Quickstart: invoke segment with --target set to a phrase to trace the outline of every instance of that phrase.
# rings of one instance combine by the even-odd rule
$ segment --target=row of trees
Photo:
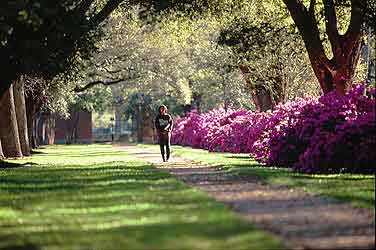
[[[141,91],[153,89],[161,95],[165,95],[170,86],[176,89],[171,92],[178,94],[191,95],[197,100],[205,99],[205,94],[210,93],[209,98],[215,95],[227,104],[234,103],[237,96],[229,92],[236,90],[251,95],[253,102],[259,110],[268,110],[280,102],[304,93],[318,92],[317,88],[313,87],[312,71],[314,72],[323,92],[327,93],[337,88],[337,92],[343,94],[354,79],[360,54],[364,20],[360,20],[361,16],[366,17],[367,9],[363,2],[354,1],[350,3],[342,2],[325,1],[320,4],[313,1],[306,5],[298,1],[289,1],[276,3],[272,1],[232,1],[230,6],[224,3],[214,7],[207,2],[192,6],[200,11],[205,7],[215,9],[208,13],[201,13],[199,18],[190,19],[185,16],[173,15],[158,21],[158,30],[152,25],[146,26],[139,22],[130,29],[139,35],[126,35],[130,33],[126,27],[132,19],[128,19],[121,15],[112,23],[120,23],[117,30],[110,29],[106,32],[111,42],[105,41],[103,45],[109,47],[102,52],[101,60],[106,63],[95,63],[96,67],[106,65],[115,69],[101,69],[96,73],[91,72],[92,80],[89,84],[76,88],[80,91],[99,83],[106,85],[124,82],[126,88],[130,88],[129,82],[142,83],[138,88],[145,88]],[[302,18],[301,22],[310,22],[310,26],[298,26],[300,33],[306,38],[302,40],[286,11],[285,6],[300,8]],[[340,21],[335,20],[337,33],[329,32],[328,21],[332,15],[338,16]],[[239,68],[246,81],[246,85],[237,79]],[[323,64],[330,65],[330,72],[323,73]],[[334,43],[333,36],[338,36],[342,44]],[[308,58],[304,52],[305,47],[309,48]],[[349,34],[355,31],[357,35],[356,39]],[[345,51],[349,47],[353,47],[353,52]],[[124,50],[129,51],[125,57]],[[226,12],[227,9],[232,9],[230,13]],[[122,57],[114,56],[122,53]],[[313,67],[309,67],[309,59]],[[111,37],[117,37],[114,42]],[[316,48],[312,49],[314,43]]]
[[[7,157],[17,157],[30,154],[30,147],[22,147],[23,153],[20,145],[29,144],[34,141],[32,129],[36,122],[35,114],[41,109],[46,97],[46,91],[60,88],[60,86],[53,86],[53,78],[60,73],[71,70],[78,58],[85,58],[89,57],[94,48],[95,41],[100,37],[100,24],[119,6],[122,1],[116,0],[103,1],[85,0],[63,0],[56,3],[46,0],[32,1],[14,0],[9,0],[1,2],[0,15],[0,67],[4,70],[1,77],[0,92],[1,120],[0,125],[2,150],[0,152]],[[23,133],[25,138],[19,138]],[[26,86],[25,96],[23,90]]]
[[[0,83],[0,143],[0,156],[17,157],[29,154],[28,144],[36,145],[35,134],[36,114],[50,102],[57,109],[67,105],[66,95],[73,81],[84,80],[75,88],[76,92],[81,92],[98,84],[110,85],[123,82],[124,91],[137,89],[156,96],[171,95],[181,99],[181,103],[211,99],[212,104],[221,99],[226,106],[246,92],[250,94],[257,108],[262,111],[292,96],[287,87],[295,78],[296,84],[289,89],[297,88],[298,82],[309,82],[309,71],[301,52],[304,43],[314,72],[324,93],[334,89],[343,94],[353,79],[360,52],[364,23],[374,21],[374,5],[370,2],[358,0],[340,1],[324,0],[318,3],[313,0],[308,3],[297,0],[286,0],[276,3],[272,1],[199,1],[137,1],[127,2],[119,0],[63,0],[53,4],[47,0],[31,1],[11,0],[0,3],[0,66],[5,70]],[[286,6],[303,39],[301,43],[286,11]],[[337,20],[342,12],[344,17],[350,13],[347,24]],[[248,84],[244,86],[239,75],[239,68]]]

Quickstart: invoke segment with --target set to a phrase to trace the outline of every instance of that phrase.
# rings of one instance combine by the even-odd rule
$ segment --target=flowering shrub
[[[230,110],[226,112],[222,109],[216,109],[204,114],[200,114],[193,112],[187,116],[176,120],[172,139],[173,143],[216,151],[238,153],[249,153],[258,160],[269,165],[290,167],[297,171],[312,173],[334,173],[339,172],[376,173],[373,166],[376,162],[375,89],[370,90],[368,97],[361,95],[364,89],[364,84],[357,84],[344,96],[338,96],[334,92],[318,98],[299,98],[276,107],[274,111],[262,112],[253,112],[245,110]]]

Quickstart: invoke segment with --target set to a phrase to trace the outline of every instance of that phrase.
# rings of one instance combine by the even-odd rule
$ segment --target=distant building
[[[86,144],[92,143],[92,113],[87,111],[80,111],[72,113],[69,119],[58,118],[56,119],[55,134],[55,144],[61,144],[88,143]]]

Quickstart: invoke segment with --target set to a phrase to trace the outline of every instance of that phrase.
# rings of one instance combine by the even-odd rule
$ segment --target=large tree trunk
[[[121,106],[116,104],[115,107],[115,124],[114,131],[111,132],[114,134],[114,139],[115,141],[119,140],[119,139],[121,135],[121,121],[122,113]]]
[[[27,112],[26,115],[27,115],[28,133],[30,146],[31,148],[35,148],[37,147],[35,138],[34,129],[35,120],[34,118],[34,114],[31,112]],[[28,111],[28,107],[27,110]]]
[[[36,133],[37,143],[40,145],[52,145],[54,144],[55,136],[55,117],[49,113],[47,112],[43,112],[45,113],[39,113],[37,117],[38,117],[36,124],[36,128],[37,134]],[[74,140],[75,136],[71,136],[69,140],[71,144],[71,140]],[[74,126],[73,129],[77,129]]]
[[[30,154],[30,147],[28,133],[27,119],[26,112],[25,100],[24,85],[24,81],[22,75],[15,83],[13,89],[14,87],[14,98],[18,128],[19,136],[22,152],[24,156],[29,156]]]
[[[80,117],[80,113],[79,111],[71,110],[70,113],[70,117],[66,122],[66,127],[65,134],[66,144],[69,144],[76,143],[78,138],[78,126]]]
[[[251,92],[252,99],[258,111],[262,112],[273,109],[274,108],[274,104],[272,96],[270,92],[265,87],[261,86],[256,86]]]
[[[31,96],[27,96],[26,101],[26,114],[27,118],[28,130],[29,141],[31,148],[35,148],[38,146],[37,139],[36,129],[37,119],[37,110],[38,108],[35,99]]]
[[[12,84],[18,77],[18,73],[14,64],[10,63],[12,62],[6,59],[10,58],[12,56],[11,53],[2,54],[4,53],[1,54],[0,63],[0,67],[2,70],[1,74],[0,89],[0,99],[4,96]]]
[[[340,35],[338,31],[335,5],[333,0],[323,0],[326,29],[326,33],[330,42],[333,54],[333,58],[330,59],[326,56],[322,42],[320,38],[320,34],[315,14],[315,7],[316,1],[312,0],[308,10],[301,0],[283,0],[287,7],[303,39],[315,74],[325,95],[334,89],[340,94],[344,94],[352,83],[355,71],[359,58],[362,33],[362,26],[364,18],[364,0],[351,0],[351,18],[349,26],[345,34]]]
[[[121,90],[121,86],[117,85],[111,85],[111,90],[114,103],[115,115],[114,119],[115,119],[114,123],[115,122],[112,133],[113,137],[114,137],[113,140],[119,140],[119,139],[121,135],[121,126],[122,112],[123,96],[121,95],[122,91]]]
[[[200,93],[194,92],[192,96],[192,100],[193,98],[191,105],[191,109],[196,109],[199,114],[201,111],[202,94]]]
[[[39,116],[38,118],[37,114],[34,114],[33,118],[32,119],[32,142],[33,148],[37,148],[39,146],[38,139],[39,136],[38,131],[38,126]]]
[[[11,86],[6,92],[3,96],[0,102],[0,137],[2,142],[2,146],[3,152],[6,157],[22,157],[22,153],[19,138],[17,121],[15,107],[14,103],[13,86]]]
[[[137,119],[137,142],[142,143],[143,141],[143,134],[144,130],[143,117],[144,117],[143,113],[143,109],[139,103],[137,113],[136,112]]]
[[[44,121],[43,117],[42,112],[38,112],[38,114],[36,116],[36,122],[35,131],[36,143],[39,147],[39,145],[44,145],[44,136],[45,138],[44,131]]]
[[[48,119],[47,132],[47,144],[49,145],[53,145],[55,140],[55,132],[56,122],[55,117],[51,115]]]
[[[4,159],[4,154],[2,149],[1,138],[0,139],[0,160],[3,159]]]
[[[273,109],[275,105],[275,102],[272,95],[271,91],[264,87],[263,85],[259,84],[260,85],[253,86],[251,90],[251,94],[252,100],[255,105],[256,109],[261,112],[262,112]],[[242,74],[245,81],[248,85],[252,85],[249,82],[247,75],[251,73],[248,67],[244,65],[240,65],[239,68]]]

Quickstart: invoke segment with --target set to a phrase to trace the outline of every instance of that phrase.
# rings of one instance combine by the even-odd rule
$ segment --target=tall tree
[[[71,69],[79,57],[83,58],[88,57],[95,48],[95,41],[100,35],[99,25],[118,7],[123,0],[110,0],[99,2],[92,0],[63,0],[52,2],[48,0],[27,1],[21,0],[5,0],[0,3],[0,68],[4,69],[0,78],[0,97],[7,94],[11,85],[22,75],[50,80],[59,73]],[[14,124],[4,125],[6,119],[2,119],[1,134],[10,133],[6,128],[11,128]],[[12,114],[11,110],[7,111],[4,109],[12,107],[8,103],[2,107],[5,113]],[[3,149],[9,145],[3,141]],[[21,115],[17,119],[25,119],[25,116]],[[6,121],[13,122],[13,118]],[[20,122],[27,125],[26,121]],[[43,89],[38,93],[44,93]],[[17,135],[15,141],[19,140]]]
[[[323,5],[326,33],[331,46],[333,56],[331,59],[326,55],[322,40],[320,38],[320,31],[316,16],[316,0],[311,0],[308,9],[304,4],[302,0],[283,0],[289,11],[304,41],[313,69],[323,91],[325,93],[335,90],[340,94],[344,94],[350,85],[351,85],[360,54],[362,34],[362,24],[363,26],[367,1],[361,0],[351,0],[351,20],[346,32],[343,34],[339,34],[336,6],[334,0],[323,0]]]
[[[14,96],[14,102],[16,111],[16,115],[18,128],[20,142],[23,155],[26,156],[30,155],[30,147],[28,133],[27,119],[26,112],[25,98],[24,83],[24,78],[21,76],[20,78],[16,80],[13,88]]]
[[[94,49],[93,42],[97,35],[96,31],[99,24],[105,20],[120,4],[124,0],[108,0],[104,2],[103,7],[96,12],[99,5],[93,0],[62,0],[58,1],[40,0],[31,2],[20,0],[5,0],[0,3],[0,54],[2,55],[0,59],[0,67],[5,70],[1,76],[0,87],[0,96],[4,93],[11,84],[22,74],[31,75],[35,75],[50,78],[65,70],[71,66],[78,53],[82,55],[88,55]]]
[[[16,113],[14,102],[13,86],[11,85],[1,99],[0,104],[0,138],[2,142],[2,146],[3,152],[6,157],[22,157],[21,145],[20,145]]]
[[[314,72],[324,93],[334,90],[341,94],[344,94],[352,82],[357,64],[359,59],[362,36],[362,28],[363,24],[374,27],[376,18],[376,1],[372,0],[323,0],[319,1],[313,0],[283,0],[282,2],[286,5],[304,41],[311,63]],[[208,10],[212,11],[217,10],[218,13],[223,13],[230,12],[239,5],[245,6],[247,3],[241,0],[228,1],[197,0],[193,1],[179,0],[173,1],[154,1],[154,9],[158,10],[175,9],[189,12]],[[350,15],[350,21],[346,33],[339,32],[339,27],[342,20],[338,19],[338,9],[350,8],[349,13],[344,13]],[[325,49],[322,38],[320,35],[320,28],[319,20],[324,20],[326,30],[324,35],[328,38],[333,56],[329,56],[325,53]],[[268,1],[254,1],[249,0],[247,1],[256,7]],[[271,1],[268,5],[276,5],[279,3]],[[309,1],[309,6],[304,5]]]
[[[237,58],[237,65],[241,71],[256,108],[260,111],[265,111],[271,109],[277,104],[286,101],[289,92],[294,86],[297,79],[301,89],[308,90],[308,87],[314,84],[314,75],[310,70],[309,61],[304,52],[304,45],[301,41],[299,34],[285,24],[285,17],[279,14],[282,8],[278,6],[268,11],[273,14],[268,17],[258,16],[258,12],[266,8],[260,4],[256,11],[251,12],[245,17],[236,17],[226,26],[222,28],[218,41],[219,45],[227,45],[233,50]]]

